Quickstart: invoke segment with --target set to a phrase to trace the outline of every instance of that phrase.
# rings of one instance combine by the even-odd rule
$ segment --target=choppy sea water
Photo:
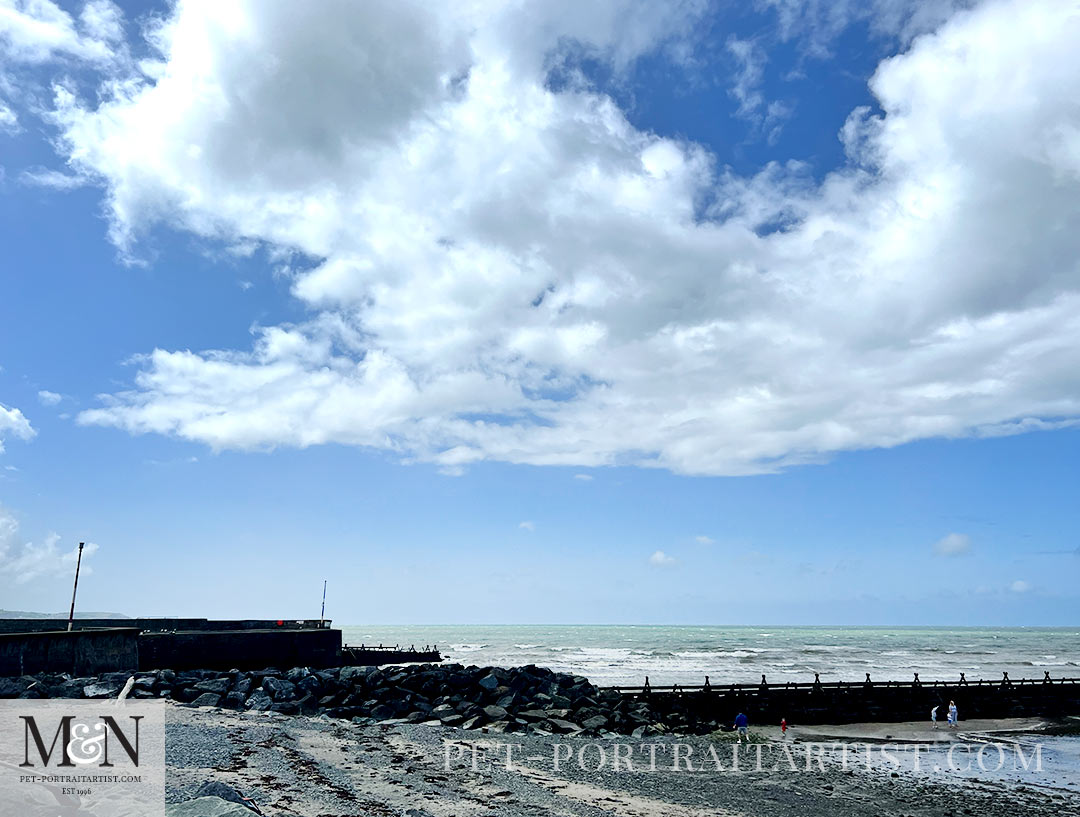
[[[712,683],[759,682],[763,673],[770,682],[811,681],[817,672],[823,680],[863,680],[867,672],[876,680],[906,680],[918,671],[922,680],[956,680],[963,671],[968,679],[1000,679],[1006,671],[1011,679],[1040,678],[1048,671],[1053,678],[1080,677],[1080,628],[933,628],[639,626],[342,626],[345,644],[438,645],[445,660],[467,664],[502,666],[537,664],[558,671],[584,675],[599,685],[641,684],[647,675],[652,684],[700,684],[708,674]]]

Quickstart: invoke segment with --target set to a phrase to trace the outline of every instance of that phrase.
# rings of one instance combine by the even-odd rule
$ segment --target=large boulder
[[[254,812],[246,806],[217,797],[201,797],[181,803],[166,804],[166,817],[250,817]]]
[[[289,681],[271,677],[268,677],[263,680],[262,688],[277,702],[292,701],[295,697],[295,684]]]
[[[16,698],[29,687],[36,680],[29,676],[24,676],[17,678],[0,678],[0,698]]]
[[[491,705],[483,707],[483,713],[486,718],[491,721],[499,721],[504,720],[508,717],[508,713],[506,709],[497,705]]]
[[[229,688],[229,681],[223,677],[218,679],[206,680],[200,681],[194,684],[193,688],[205,693],[213,693],[219,695],[225,694]]]
[[[270,709],[274,702],[263,690],[259,689],[254,692],[247,700],[244,705],[247,710],[265,711]]]
[[[85,686],[82,691],[85,698],[110,698],[118,696],[121,687],[117,684],[107,683],[92,683]]]

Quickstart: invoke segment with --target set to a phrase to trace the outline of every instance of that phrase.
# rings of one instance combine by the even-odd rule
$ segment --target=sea
[[[437,646],[445,661],[470,665],[507,667],[534,664],[557,671],[582,675],[599,685],[641,686],[647,676],[651,685],[702,684],[708,675],[712,684],[759,682],[764,674],[769,682],[813,682],[815,673],[824,681],[864,681],[868,672],[874,680],[910,680],[917,671],[922,681],[957,681],[963,672],[967,680],[1000,680],[1006,671],[1011,680],[1026,678],[1080,678],[1080,627],[1052,628],[961,628],[822,626],[777,627],[731,626],[529,626],[519,625],[485,626],[432,625],[428,626],[342,626],[343,640],[347,645]],[[988,780],[1046,788],[1069,798],[1080,798],[1080,735],[1039,735],[1008,740],[1021,743],[1029,756],[1037,740],[1046,764],[1039,772],[1017,771],[1010,766],[985,772],[976,766],[961,772],[940,772],[956,782]],[[926,756],[926,769],[947,769],[947,749],[937,748]]]
[[[584,676],[599,685],[642,685],[647,676],[651,685],[702,684],[708,675],[712,684],[759,682],[764,674],[769,682],[813,682],[815,673],[824,681],[863,681],[868,672],[874,680],[910,680],[917,671],[921,680],[958,680],[962,672],[968,680],[1000,680],[1006,671],[1010,678],[1080,677],[1080,627],[1052,628],[959,628],[823,626],[776,627],[686,626],[507,625],[493,626],[343,626],[343,640],[347,645],[437,646],[445,661],[484,666],[515,666],[533,664]]]

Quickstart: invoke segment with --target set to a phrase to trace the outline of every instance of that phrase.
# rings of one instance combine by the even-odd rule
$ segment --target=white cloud
[[[1010,586],[1010,590],[1015,593],[1026,593],[1033,589],[1031,584],[1029,582],[1022,580],[1015,580]]]
[[[935,543],[934,550],[937,555],[949,557],[963,555],[969,553],[971,548],[971,544],[969,536],[958,533],[950,533]]]
[[[594,479],[592,475],[586,474],[575,474],[574,479],[582,481],[591,481]]]
[[[23,171],[19,177],[19,181],[26,185],[47,188],[60,191],[67,191],[86,186],[90,180],[82,175],[66,173],[52,169],[40,168]]]
[[[19,130],[18,118],[16,114],[4,100],[0,99],[0,131],[5,131],[13,134]]]
[[[18,408],[9,408],[0,403],[0,453],[4,452],[4,438],[9,435],[24,440],[30,440],[36,433],[29,421]]]
[[[665,567],[673,565],[676,563],[676,559],[670,556],[661,550],[656,550],[649,558],[649,563],[654,566],[659,567]]]
[[[715,543],[715,540],[710,537],[706,535],[698,535],[694,538],[698,543],[706,545],[710,545]]]
[[[77,546],[67,550],[59,548],[60,536],[54,533],[48,535],[41,545],[20,541],[18,521],[11,513],[0,507],[0,578],[8,577],[21,584],[43,576],[72,576],[78,552]],[[82,573],[93,572],[86,562],[99,549],[96,543],[87,543],[83,552]]]
[[[42,405],[51,406],[58,404],[64,397],[60,394],[46,390],[40,390],[37,394],[38,400]]]
[[[760,4],[775,9],[781,36],[785,40],[797,40],[800,48],[813,56],[822,58],[828,56],[837,38],[852,25],[866,22],[877,35],[894,37],[906,43],[918,35],[934,30],[958,10],[975,5],[976,0],[759,0]]]
[[[77,20],[68,12],[50,0],[0,0],[0,54],[12,62],[42,63],[58,57],[68,57],[92,63],[105,63],[115,58],[113,46],[122,36],[122,13],[116,5],[108,0],[93,0],[84,4]]]
[[[767,101],[762,91],[765,67],[768,59],[764,46],[757,40],[730,37],[727,42],[727,49],[738,65],[738,70],[732,75],[730,94],[739,104],[736,115],[750,122],[756,131],[770,144],[774,144],[778,138],[785,122],[794,112],[791,104],[780,100]]]
[[[535,530],[535,526],[534,522],[530,521],[521,521],[518,528],[526,530],[531,532]]]
[[[313,313],[305,324],[257,327],[252,350],[153,351],[142,358],[134,386],[79,416],[81,422],[184,437],[221,449],[259,449],[335,442],[384,449],[457,473],[478,460],[586,466],[637,464],[692,474],[754,474],[825,459],[837,451],[897,445],[924,438],[1013,433],[1074,423],[1080,415],[1080,126],[1079,20],[1065,0],[990,2],[961,14],[879,66],[870,84],[883,113],[855,110],[841,132],[851,163],[816,184],[799,164],[771,165],[749,179],[717,170],[717,159],[699,146],[635,130],[612,100],[578,86],[552,91],[543,71],[571,42],[618,67],[676,37],[694,21],[679,5],[566,4],[527,9],[508,4],[439,16],[409,4],[181,3],[152,36],[162,55],[142,76],[108,86],[99,105],[57,87],[57,119],[68,165],[105,185],[114,241],[133,254],[139,233],[158,221],[227,242],[251,241],[321,259],[308,269],[294,265],[293,292]]]

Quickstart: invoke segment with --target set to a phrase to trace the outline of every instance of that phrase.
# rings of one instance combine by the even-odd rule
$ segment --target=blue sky
[[[227,14],[201,4],[137,5],[0,2],[0,595],[0,609],[66,610],[74,543],[92,542],[79,607],[140,615],[315,616],[323,579],[330,580],[328,610],[339,623],[687,623],[1076,624],[1080,337],[1080,202],[1075,21],[1060,3],[881,2],[859,9],[790,1],[737,9],[700,3],[501,6],[439,18],[408,4],[240,4]]]

